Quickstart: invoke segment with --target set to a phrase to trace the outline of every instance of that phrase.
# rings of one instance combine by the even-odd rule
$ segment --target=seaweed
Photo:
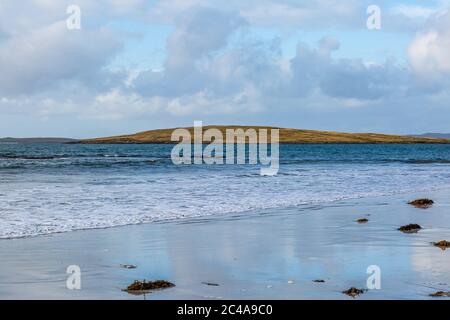
[[[419,231],[419,230],[423,228],[420,225],[416,224],[410,224],[402,226],[401,227],[396,230],[398,230],[405,233],[415,233]]]
[[[157,290],[169,288],[176,286],[172,283],[164,280],[149,281],[143,280],[144,281],[135,280],[134,282],[127,287],[127,288],[123,290],[126,291],[130,293],[146,293],[153,290]]]
[[[442,240],[441,241],[435,242],[433,242],[433,245],[442,249],[443,250],[448,249],[446,248],[450,248],[450,241]]]
[[[429,295],[432,297],[450,297],[450,292],[438,291]]]
[[[424,198],[420,199],[418,199],[408,202],[408,204],[415,206],[413,207],[421,208],[425,209],[433,205],[434,201],[430,199]]]
[[[341,292],[343,293],[354,298],[359,295],[364,293],[367,290],[363,289],[359,289],[354,287],[352,287],[349,289]]]

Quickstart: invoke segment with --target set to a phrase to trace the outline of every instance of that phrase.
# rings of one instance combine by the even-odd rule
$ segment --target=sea
[[[372,144],[280,145],[280,161],[278,175],[260,176],[260,165],[240,164],[217,165],[195,164],[174,165],[171,159],[172,144],[112,144],[96,145],[55,143],[47,144],[0,144],[0,239],[27,237],[85,229],[114,227],[126,225],[228,215],[239,213],[257,213],[263,210],[311,205],[326,205],[340,200],[389,195],[400,193],[429,191],[450,186],[450,145],[440,144]]]

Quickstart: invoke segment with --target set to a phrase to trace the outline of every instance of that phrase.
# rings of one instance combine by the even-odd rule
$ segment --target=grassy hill
[[[258,130],[264,128],[270,129],[275,128],[280,130],[279,133],[280,143],[299,144],[311,144],[315,143],[319,144],[342,143],[354,144],[373,143],[450,143],[450,139],[427,138],[423,137],[390,135],[370,133],[346,133],[326,131],[306,130],[258,126],[204,126],[203,131],[212,128],[218,128],[224,135],[226,129],[236,129],[240,128],[245,130],[251,128]],[[141,144],[146,143],[152,143],[156,144],[163,143],[178,143],[171,141],[171,135],[175,128],[163,129],[153,130],[127,135],[81,140],[75,143],[96,144],[129,143]],[[185,128],[191,132],[193,138],[193,127]]]

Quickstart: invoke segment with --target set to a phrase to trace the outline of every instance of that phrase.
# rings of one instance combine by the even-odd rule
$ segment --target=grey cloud
[[[326,37],[320,40],[315,49],[299,42],[296,54],[288,63],[287,69],[280,65],[281,54],[280,43],[276,38],[272,43],[260,42],[243,37],[239,43],[228,44],[230,39],[247,24],[237,13],[202,7],[186,11],[180,19],[167,44],[167,58],[164,71],[145,71],[138,76],[133,84],[135,89],[145,96],[181,97],[200,94],[211,99],[229,96],[232,105],[244,89],[251,87],[255,97],[262,98],[264,104],[264,97],[295,98],[305,97],[318,90],[329,97],[348,99],[375,100],[387,95],[400,93],[407,84],[408,79],[397,74],[405,74],[405,70],[390,62],[380,65],[366,65],[358,59],[333,59],[333,52],[339,49],[340,44],[337,39]]]
[[[205,6],[219,8],[231,8],[237,12],[248,21],[251,25],[256,26],[298,27],[309,30],[318,28],[334,26],[338,24],[353,27],[364,27],[366,18],[365,11],[368,5],[372,3],[368,0],[348,0],[344,1],[338,0],[313,0],[309,1],[287,0],[218,0],[214,1],[202,0],[191,0],[187,1],[171,0],[165,0],[161,1],[157,1],[148,13],[150,19],[155,20],[169,22],[173,22],[173,17],[190,7]]]
[[[175,29],[167,41],[167,58],[164,64],[164,72],[149,71],[141,73],[134,83],[137,90],[145,95],[153,95],[174,96],[196,92],[207,86],[210,81],[214,81],[202,67],[217,52],[226,47],[229,39],[237,30],[245,25],[245,21],[234,13],[205,7],[190,8],[179,17]]]
[[[408,78],[401,76],[409,72],[389,63],[378,65],[366,66],[361,61],[355,60],[342,60],[329,66],[326,70],[326,75],[322,77],[320,86],[324,93],[330,96],[343,98],[372,99],[379,99],[394,94],[403,92],[402,87],[408,83]]]
[[[392,94],[401,92],[403,87],[408,84],[408,71],[390,61],[380,65],[367,65],[358,59],[337,59],[333,58],[333,52],[339,48],[339,44],[336,39],[328,38],[320,40],[317,48],[312,48],[300,43],[298,47],[296,55],[290,62],[292,77],[288,92],[293,96],[302,97],[306,96],[315,89],[319,89],[325,94],[331,97],[368,100],[377,99]]]
[[[236,29],[243,26],[245,22],[242,18],[234,13],[205,7],[198,8],[192,8],[188,10],[178,18],[177,27],[167,41],[167,47],[169,54],[166,64],[166,68],[169,72],[173,69],[177,70],[193,64],[204,56],[222,48]]]
[[[134,83],[135,88],[142,94],[148,96],[161,96],[174,97],[192,94],[204,91],[210,96],[237,94],[246,86],[250,85],[260,91],[262,95],[305,97],[316,88],[333,97],[364,99],[376,99],[391,92],[398,84],[396,74],[396,66],[389,64],[378,66],[367,66],[358,60],[337,60],[332,57],[333,52],[339,49],[340,44],[336,39],[328,37],[321,39],[315,49],[300,43],[295,57],[290,61],[289,70],[283,70],[279,64],[280,54],[280,43],[276,41],[268,44],[245,40],[240,45],[228,46],[229,39],[247,23],[236,13],[201,7],[185,11],[167,42],[167,58],[164,71],[147,71],[140,74]],[[396,81],[389,80],[394,76]]]
[[[281,39],[271,41],[254,39],[247,32],[249,26],[257,25],[263,14],[260,3],[240,4],[231,0],[233,11],[225,10],[205,2],[200,6],[191,5],[179,16],[177,11],[174,28],[166,43],[166,58],[161,71],[148,70],[140,72],[137,77],[124,84],[129,75],[128,70],[112,71],[105,67],[120,52],[121,39],[106,28],[91,26],[79,31],[69,32],[64,28],[64,20],[52,9],[47,17],[22,25],[18,22],[0,38],[0,106],[3,114],[13,107],[18,114],[25,114],[35,107],[41,116],[64,115],[98,118],[143,118],[156,112],[155,119],[163,118],[170,122],[168,114],[182,116],[186,119],[199,115],[216,122],[259,119],[260,122],[294,126],[331,127],[335,119],[352,121],[352,128],[371,127],[371,119],[390,119],[394,107],[399,122],[405,113],[423,115],[421,104],[437,105],[441,112],[450,99],[441,92],[449,88],[447,83],[431,84],[416,77],[409,67],[389,61],[379,64],[370,64],[358,59],[336,59],[340,45],[338,40],[330,37],[322,38],[315,47],[300,42],[294,56],[289,59],[281,54]],[[305,15],[299,26],[320,17],[329,17],[327,21],[317,21],[316,28],[319,24],[334,25],[340,18],[354,16],[361,6],[341,6],[335,18],[327,15],[342,2],[330,0],[305,2],[284,1],[268,7],[268,22],[284,25],[280,19],[287,13],[286,24],[294,23],[294,17]],[[104,17],[126,12],[132,15],[137,14],[134,6],[121,7],[118,3],[114,10],[96,15],[100,25]],[[98,12],[88,2],[84,2],[88,12]],[[434,59],[446,65],[446,56],[438,56]],[[441,30],[438,36],[447,40],[448,33]],[[320,14],[317,9],[320,5],[329,8]],[[361,21],[366,18],[364,9],[360,14]],[[142,1],[136,0],[137,9]],[[255,10],[252,16],[251,9],[253,4]],[[314,118],[317,122],[307,121]]]

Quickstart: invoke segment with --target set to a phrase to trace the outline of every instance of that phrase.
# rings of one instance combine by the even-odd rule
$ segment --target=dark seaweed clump
[[[442,240],[438,242],[434,242],[433,245],[440,248],[444,250],[448,248],[450,248],[450,242],[445,240]]]
[[[425,198],[421,199],[418,199],[408,202],[408,204],[412,205],[418,208],[425,208],[423,209],[430,207],[434,202],[433,200]]]
[[[161,289],[170,288],[176,286],[172,283],[164,280],[148,281],[145,280],[141,281],[137,280],[127,287],[125,291],[132,292],[143,291],[147,291]]]
[[[432,297],[450,297],[450,292],[439,291],[431,294],[429,295]]]
[[[419,230],[423,228],[420,225],[416,224],[407,224],[409,225],[401,226],[398,230],[405,233],[414,233],[419,231]]]
[[[354,298],[359,295],[364,293],[367,290],[363,289],[359,289],[354,287],[351,287],[351,288],[342,292],[343,293]]]

